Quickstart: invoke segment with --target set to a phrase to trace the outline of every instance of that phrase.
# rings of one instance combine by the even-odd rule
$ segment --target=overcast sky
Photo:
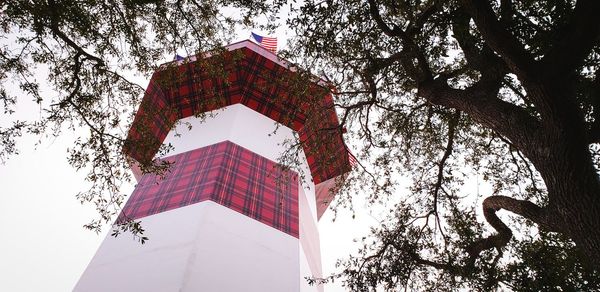
[[[0,291],[70,291],[81,275],[110,228],[106,226],[102,234],[96,234],[81,227],[97,216],[92,205],[81,205],[75,197],[77,192],[86,190],[85,171],[77,172],[67,163],[67,149],[72,143],[77,133],[70,133],[57,138],[45,138],[40,145],[35,146],[37,137],[25,137],[19,140],[18,147],[21,153],[9,159],[4,165],[0,165],[0,256]],[[336,260],[355,252],[357,244],[352,240],[366,235],[369,226],[377,223],[378,214],[370,214],[360,203],[356,206],[358,211],[354,220],[348,212],[340,212],[336,221],[332,223],[332,212],[327,211],[319,223],[324,271],[326,275],[333,271]],[[32,103],[24,102],[18,105],[17,110],[20,119],[39,117],[39,108]],[[326,291],[346,291],[337,284],[326,286]],[[285,43],[286,35],[283,30],[276,35],[280,38],[280,44]],[[130,193],[132,186],[127,184],[123,189],[125,193]],[[0,113],[0,125],[9,119]],[[45,73],[40,70],[38,80],[44,80]],[[147,85],[147,79],[140,82]]]
[[[86,267],[103,239],[108,228],[101,235],[83,229],[82,225],[86,223],[96,215],[91,206],[80,205],[74,195],[86,187],[83,177],[85,173],[78,173],[67,164],[65,151],[71,140],[67,137],[52,141],[46,141],[34,151],[32,145],[34,139],[24,139],[21,144],[22,153],[8,161],[4,166],[0,166],[0,182],[2,189],[0,196],[0,229],[2,233],[0,243],[0,291],[70,291]],[[324,272],[331,272],[337,259],[355,251],[353,239],[361,236],[375,220],[368,213],[360,212],[355,220],[347,212],[339,216],[335,223],[331,223],[332,212],[328,211],[319,223],[320,227]],[[328,286],[327,291],[344,291],[344,289]]]
[[[85,171],[77,172],[67,163],[67,149],[73,142],[76,132],[58,138],[44,139],[42,143],[34,148],[37,137],[25,137],[19,140],[20,155],[14,156],[0,167],[0,287],[0,291],[30,291],[35,292],[70,291],[76,283],[110,228],[106,226],[102,234],[96,234],[81,227],[98,216],[91,205],[81,205],[75,197],[77,192],[86,190]],[[359,198],[354,206],[357,212],[354,219],[348,211],[341,211],[336,221],[332,223],[332,212],[328,210],[319,222],[324,275],[335,271],[334,265],[337,259],[344,258],[355,252],[358,244],[353,241],[368,234],[369,227],[378,223],[387,210],[383,208],[366,208]],[[40,109],[30,102],[18,104],[17,111],[20,119],[34,119],[40,115]],[[279,38],[280,49],[284,45],[289,35],[284,26],[274,34]],[[326,285],[326,292],[346,291],[338,283]],[[250,30],[239,31],[238,41],[249,38]],[[124,193],[130,193],[133,187],[129,184],[123,188]],[[46,73],[40,70],[37,80],[44,80]],[[0,113],[0,125],[4,124],[8,118]],[[147,85],[148,80],[141,79],[139,84]],[[474,188],[478,182],[472,183]]]

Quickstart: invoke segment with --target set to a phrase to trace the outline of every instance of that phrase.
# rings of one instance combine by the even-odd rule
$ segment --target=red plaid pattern
[[[240,103],[300,133],[303,146],[315,184],[337,176],[350,170],[350,165],[342,138],[342,132],[333,105],[332,97],[330,92],[314,83],[304,90],[298,90],[297,74],[246,47],[231,51],[157,71],[153,76],[141,104],[129,134],[124,150],[127,154],[142,163],[149,163],[176,120],[227,106],[233,104]],[[305,92],[302,96],[293,92]]]
[[[289,170],[283,170],[276,163],[269,160],[229,141],[223,142],[166,158],[174,164],[165,178],[161,180],[155,175],[147,174],[142,177],[124,208],[119,220],[140,218],[200,202],[210,200],[234,210],[295,237],[299,237],[298,192],[297,174]]]

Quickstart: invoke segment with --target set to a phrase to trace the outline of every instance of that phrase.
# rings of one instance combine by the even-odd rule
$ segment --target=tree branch
[[[411,252],[407,252],[407,253],[411,259],[415,261],[417,264],[429,266],[438,269],[449,271],[458,271],[457,267],[450,264],[437,262],[422,258],[422,257],[415,253]]]
[[[486,0],[463,0],[462,2],[466,10],[472,17],[478,29],[489,46],[501,56],[501,57],[516,75],[530,79],[536,74],[536,65],[533,58],[523,47],[519,42],[498,20],[488,1]]]
[[[64,33],[60,30],[58,20],[60,16],[57,15],[56,8],[57,6],[54,0],[48,0],[48,9],[50,13],[50,23],[48,26],[54,35],[55,35],[66,43],[70,47],[75,50],[80,54],[85,56],[87,59],[94,60],[98,66],[104,66],[104,61],[100,58],[89,53],[76,43]]]
[[[434,186],[433,199],[433,213],[436,218],[436,222],[439,226],[438,203],[439,192],[442,187],[444,176],[444,169],[447,160],[453,152],[454,146],[454,141],[456,130],[460,117],[461,112],[457,110],[452,116],[448,124],[448,139],[447,144],[445,148],[444,153],[438,165],[438,169],[437,178],[436,182]],[[440,231],[444,236],[441,226],[440,227]]]
[[[540,128],[540,122],[535,119],[523,108],[496,98],[496,92],[488,88],[475,87],[465,90],[454,89],[449,87],[444,79],[437,78],[435,81],[419,83],[418,94],[422,97],[434,104],[445,106],[457,109],[467,114],[476,121],[496,131],[511,141],[529,157],[531,153],[530,145],[539,145],[542,141],[539,134]]]
[[[482,49],[478,49],[478,40],[471,34],[469,25],[471,18],[464,9],[459,9],[455,14],[454,20],[452,24],[452,30],[454,38],[455,38],[464,54],[466,60],[471,67],[480,71],[486,71],[493,67],[501,67],[503,72],[508,70],[504,61],[493,52],[486,43],[482,43]]]
[[[500,21],[503,26],[504,26],[512,20],[512,15],[514,11],[512,0],[501,0],[500,3]]]
[[[600,1],[594,0],[578,0],[569,22],[563,30],[559,32],[559,38],[553,43],[551,48],[541,61],[542,70],[555,76],[562,75],[572,71],[582,64],[584,60],[598,40],[600,33],[600,23],[597,18],[600,11]]]
[[[512,237],[512,230],[495,214],[499,210],[504,209],[513,213],[521,216],[532,221],[545,231],[562,232],[564,229],[552,212],[545,208],[540,207],[533,203],[525,200],[520,200],[505,196],[490,196],[484,200],[482,204],[484,215],[487,221],[498,233],[481,239],[475,242],[466,248],[469,255],[467,266],[472,265],[482,251],[493,248],[500,250],[507,244]]]
[[[392,27],[387,25],[380,14],[378,7],[374,0],[369,0],[369,9],[370,13],[377,25],[384,33],[390,37],[397,37],[401,39],[404,46],[400,54],[395,54],[394,58],[400,58],[406,71],[413,74],[411,74],[415,81],[419,82],[432,79],[433,75],[426,59],[422,52],[409,34],[408,34],[398,26],[392,23]],[[412,64],[414,59],[417,61],[418,71]]]
[[[434,1],[434,2],[417,15],[416,20],[415,22],[411,22],[408,26],[406,30],[406,33],[411,36],[416,34],[417,33],[421,30],[423,26],[433,14],[437,12],[439,9],[438,10],[439,1]]]
[[[518,169],[520,169],[519,164],[516,158],[513,154],[513,151],[517,153],[517,155],[527,170],[529,178],[531,181],[533,189],[535,193],[541,193],[540,189],[537,185],[536,181],[536,177],[532,168],[529,161],[524,157],[519,149],[508,140],[506,139],[501,135],[497,135],[498,138],[502,141],[508,145],[510,154],[513,158],[513,162]]]

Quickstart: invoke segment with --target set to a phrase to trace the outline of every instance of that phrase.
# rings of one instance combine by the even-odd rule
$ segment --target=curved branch
[[[509,241],[512,237],[512,231],[496,214],[497,211],[502,209],[506,210],[530,220],[537,224],[540,228],[546,231],[562,232],[564,229],[557,218],[547,208],[543,208],[529,201],[516,199],[505,196],[495,195],[485,199],[482,204],[484,215],[487,221],[498,233],[481,239],[475,242],[466,248],[469,255],[468,265],[473,265],[479,254],[485,250],[495,248],[500,251]]]

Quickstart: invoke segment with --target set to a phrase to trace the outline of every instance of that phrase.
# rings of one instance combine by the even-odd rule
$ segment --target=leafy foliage
[[[289,3],[288,25],[296,34],[288,50],[280,54],[321,75],[336,87],[336,104],[342,125],[352,133],[360,169],[352,173],[337,204],[348,205],[356,193],[366,194],[372,203],[380,202],[391,208],[389,219],[363,240],[363,247],[356,256],[340,263],[341,272],[325,280],[341,278],[351,290],[455,290],[459,288],[533,290],[600,290],[598,267],[600,260],[600,192],[599,172],[600,115],[599,26],[595,19],[600,3],[592,0],[528,1],[436,1],[361,1],[309,1]],[[45,1],[9,1],[1,5],[0,23],[3,33],[0,51],[0,102],[7,117],[18,113],[15,106],[27,96],[43,110],[39,120],[16,120],[0,129],[0,160],[16,153],[15,139],[22,134],[55,135],[82,127],[88,130],[72,145],[68,159],[75,168],[88,170],[92,189],[79,195],[80,200],[95,203],[101,217],[86,226],[97,231],[118,212],[125,196],[118,191],[121,181],[129,179],[127,160],[120,155],[125,134],[143,90],[126,72],[133,70],[147,77],[166,54],[182,48],[189,54],[217,49],[228,41],[234,29],[257,20],[273,24],[279,12],[288,9],[285,2],[213,1]],[[481,177],[492,189],[489,198],[464,186]],[[34,73],[47,70],[49,84],[59,93],[55,97],[46,92]],[[140,234],[144,229],[134,221],[113,231]],[[164,171],[169,165],[148,165],[147,171]],[[518,216],[508,219],[495,214],[501,209]],[[401,188],[403,177],[411,178],[408,191]],[[19,91],[8,85],[16,81]]]
[[[496,289],[539,290],[598,289],[597,261],[587,261],[595,252],[584,247],[595,231],[576,236],[578,226],[597,223],[598,181],[597,125],[598,121],[597,69],[598,25],[582,10],[599,8],[587,1],[371,1],[305,1],[288,24],[298,35],[289,57],[300,56],[304,66],[321,70],[326,79],[335,84],[342,123],[354,134],[363,172],[354,172],[344,198],[349,202],[357,193],[367,194],[371,202],[396,203],[385,224],[363,239],[363,247],[356,256],[340,263],[342,271],[328,279],[342,278],[352,291],[397,290],[401,288],[411,291],[455,291],[458,287],[487,291]],[[483,194],[467,187],[468,182],[480,179],[492,189]],[[508,225],[495,214],[502,208],[522,217],[511,219]],[[594,26],[574,39],[571,35],[585,23]],[[402,190],[398,177],[411,177],[408,191]],[[566,211],[579,199],[590,203],[576,207],[577,212]],[[570,147],[585,155],[581,158],[568,154]],[[572,220],[587,211],[588,219]],[[560,177],[570,171],[577,173],[566,179]],[[566,58],[567,51],[579,55]],[[551,169],[571,165],[560,171]]]
[[[69,150],[68,160],[74,168],[88,171],[87,179],[91,184],[90,189],[77,195],[79,201],[94,203],[100,216],[85,226],[97,232],[119,212],[125,197],[119,190],[123,182],[130,180],[129,162],[122,154],[126,133],[145,89],[137,83],[140,78],[134,74],[148,78],[164,60],[164,56],[183,50],[189,55],[219,48],[230,40],[237,25],[251,25],[255,16],[274,18],[267,10],[282,4],[272,3],[250,3],[234,1],[85,1],[15,1],[4,1],[0,6],[0,28],[3,34],[0,38],[0,105],[6,117],[0,127],[0,162],[19,152],[15,140],[23,134],[58,136],[64,131],[78,131],[80,136]],[[31,98],[40,107],[40,116],[19,120],[18,105]],[[146,165],[145,171],[152,172],[166,171],[168,164]],[[137,234],[143,231],[137,222],[128,221],[130,225],[123,227]],[[233,5],[239,8],[225,14],[219,9]],[[41,71],[47,74],[47,82],[38,79]],[[168,151],[170,146],[166,145],[160,151]]]

